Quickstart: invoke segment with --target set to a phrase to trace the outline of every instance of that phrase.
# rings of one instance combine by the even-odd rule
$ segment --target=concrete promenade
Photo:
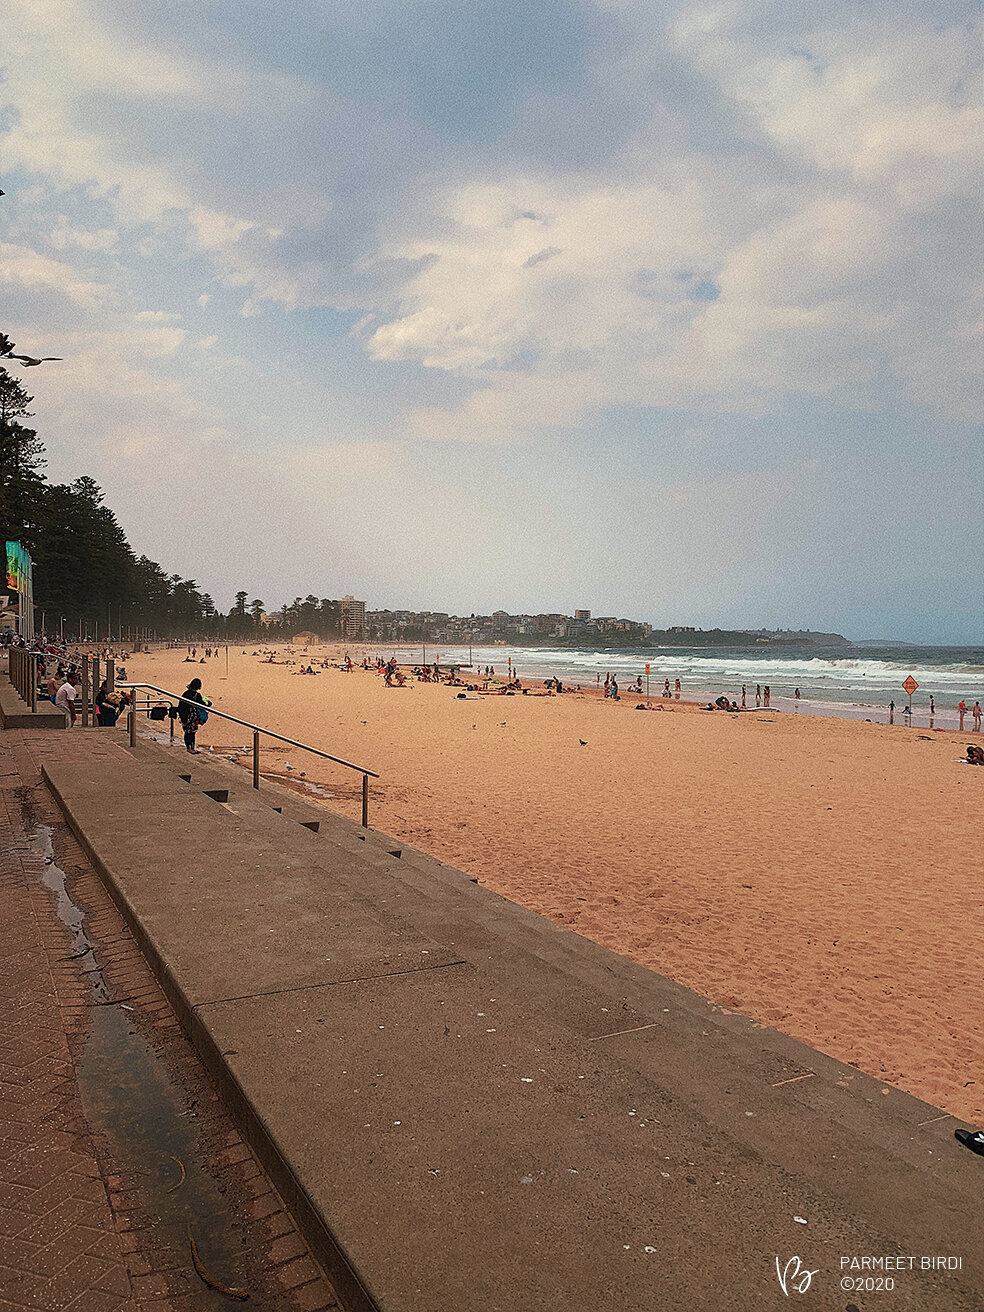
[[[177,750],[141,744],[134,760],[118,734],[101,760],[80,765],[72,756],[78,735],[58,734],[46,747],[45,779],[140,943],[178,1016],[351,1312],[524,1312],[534,1309],[690,1310],[760,1309],[782,1298],[775,1262],[802,1258],[816,1307],[868,1306],[869,1298],[844,1294],[842,1259],[911,1255],[916,1269],[894,1273],[890,1307],[957,1312],[984,1307],[979,1208],[983,1163],[954,1142],[952,1117],[718,1006],[479,887],[462,874],[274,787],[253,792],[244,773]],[[920,1270],[921,1258],[959,1257],[958,1271]]]
[[[120,751],[104,730],[66,733],[8,731],[0,735],[0,1179],[0,1312],[205,1312],[237,1305],[204,1283],[194,1266],[186,1226],[191,1225],[206,1272],[250,1292],[249,1307],[267,1312],[308,1312],[337,1307],[333,1294],[275,1190],[238,1131],[116,908],[41,781],[40,760],[56,745],[59,758],[91,770]]]

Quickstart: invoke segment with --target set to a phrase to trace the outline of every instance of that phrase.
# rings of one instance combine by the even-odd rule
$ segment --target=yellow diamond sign
[[[903,689],[907,692],[907,694],[911,697],[918,687],[918,683],[910,674],[902,684]]]

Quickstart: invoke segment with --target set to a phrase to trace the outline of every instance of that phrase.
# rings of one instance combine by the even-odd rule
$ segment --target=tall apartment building
[[[342,634],[344,638],[352,640],[363,640],[367,637],[366,616],[366,605],[365,601],[356,600],[353,596],[347,595],[341,599],[340,608],[340,615]]]

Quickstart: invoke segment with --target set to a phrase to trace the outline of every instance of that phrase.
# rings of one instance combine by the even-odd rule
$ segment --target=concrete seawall
[[[844,1307],[838,1263],[843,1254],[960,1254],[964,1267],[956,1273],[912,1271],[897,1279],[892,1306],[958,1312],[984,1303],[978,1216],[982,1163],[953,1141],[954,1121],[938,1110],[720,1007],[480,887],[453,869],[276,788],[250,789],[243,772],[143,743],[132,756],[123,746],[94,769],[51,758],[44,776],[134,931],[189,1033],[350,1308],[395,1312],[524,1312],[528,1309],[757,1309],[781,1295],[774,1263],[800,1253],[828,1307]]]
[[[39,697],[36,711],[32,712],[28,703],[24,700],[10,683],[4,670],[0,675],[0,729],[61,729],[67,726],[67,716],[46,697]]]

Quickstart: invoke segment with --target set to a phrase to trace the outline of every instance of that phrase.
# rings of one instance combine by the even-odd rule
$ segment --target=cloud
[[[0,242],[0,282],[10,286],[49,291],[87,308],[94,308],[105,302],[111,295],[110,288],[105,284],[82,279],[70,265],[50,258],[25,246]]]
[[[418,430],[501,441],[501,425],[572,424],[605,405],[691,406],[747,412],[782,408],[795,393],[826,397],[842,405],[902,410],[927,405],[960,421],[969,416],[980,373],[965,347],[979,314],[976,292],[961,284],[954,265],[934,287],[916,271],[941,249],[961,250],[964,197],[980,196],[984,147],[984,96],[966,25],[940,30],[912,21],[903,32],[889,10],[859,24],[842,14],[809,34],[810,59],[789,47],[801,34],[796,14],[769,4],[688,6],[670,26],[671,46],[731,117],[728,155],[691,154],[685,140],[654,139],[667,107],[661,104],[603,176],[550,172],[490,175],[437,189],[384,230],[381,254],[395,272],[396,311],[366,337],[370,357],[461,373],[478,389],[450,415],[422,414]],[[518,355],[535,363],[521,376],[507,366]],[[642,8],[626,3],[620,15],[630,25]]]
[[[912,457],[933,453],[942,519],[970,481],[963,425],[980,413],[981,288],[976,276],[982,167],[980,15],[968,0],[945,0],[931,12],[914,0],[796,6],[777,0],[547,0],[536,6],[505,0],[449,9],[433,0],[369,0],[354,9],[292,0],[285,6],[129,6],[125,21],[113,0],[11,0],[5,10],[5,239],[0,258],[8,327],[25,349],[68,359],[33,383],[54,469],[93,468],[162,552],[174,549],[174,511],[157,507],[160,470],[224,469],[209,560],[231,577],[243,568],[235,525],[256,498],[285,525],[303,500],[312,559],[330,528],[332,549],[359,576],[367,494],[389,519],[365,586],[401,561],[401,588],[425,571],[434,586],[480,578],[490,597],[514,562],[491,543],[517,541],[533,518],[550,588],[597,560],[602,589],[613,549],[644,563],[641,596],[660,562],[624,524],[625,508],[648,525],[655,505],[673,532],[661,545],[688,588],[699,590],[700,566],[671,553],[699,518],[702,487],[721,526],[699,525],[707,571],[723,581],[744,549],[751,560],[793,555],[799,530],[785,515],[820,524],[810,488],[844,499],[851,489],[835,472],[884,420],[874,468],[901,442]],[[747,502],[777,530],[759,539],[741,507],[748,471],[779,492]],[[624,461],[636,479],[657,463],[663,475],[638,495],[604,481]],[[444,550],[432,507],[451,501],[460,548]],[[579,529],[571,532],[557,508],[573,505],[585,489]],[[472,524],[483,526],[482,552],[466,547]],[[683,452],[700,470],[667,469]],[[190,530],[185,569],[197,569]]]
[[[522,266],[524,268],[531,268],[538,264],[550,259],[555,256],[562,254],[561,248],[557,247],[547,247],[531,256],[525,260]]]

